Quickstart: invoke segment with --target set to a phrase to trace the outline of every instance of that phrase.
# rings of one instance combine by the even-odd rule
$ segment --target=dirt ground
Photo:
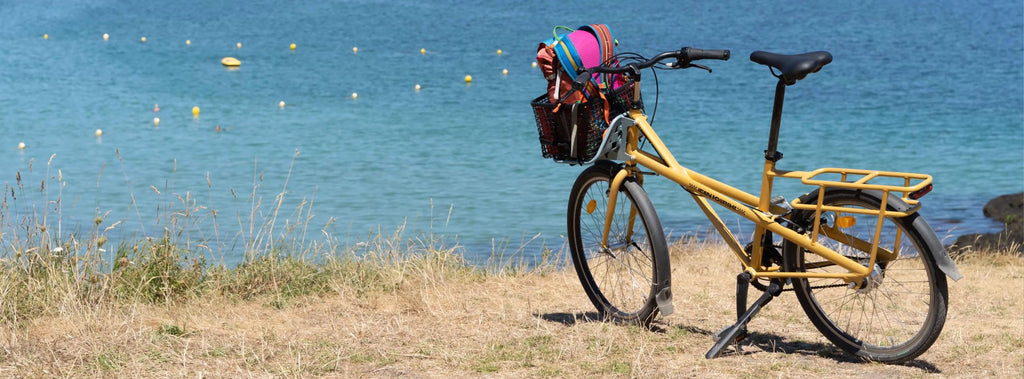
[[[906,365],[889,365],[859,361],[835,348],[815,330],[790,291],[767,306],[749,325],[751,335],[742,351],[708,361],[703,355],[712,344],[711,334],[734,319],[734,280],[738,267],[722,248],[706,248],[676,254],[673,271],[675,314],[659,319],[652,330],[594,321],[595,313],[571,268],[553,271],[479,276],[411,276],[400,289],[360,295],[339,285],[333,295],[294,299],[284,305],[265,298],[247,302],[203,298],[181,305],[129,305],[72,310],[61,316],[34,319],[24,325],[0,329],[0,376],[9,377],[373,377],[764,377],[1024,377],[1024,261],[1015,257],[965,259],[959,263],[965,278],[949,285],[950,302],[948,320],[941,336],[928,352]],[[711,257],[699,266],[691,265],[699,258]]]

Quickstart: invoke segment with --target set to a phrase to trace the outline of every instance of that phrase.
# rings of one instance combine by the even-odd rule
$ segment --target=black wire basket
[[[604,131],[609,127],[605,114],[605,102],[599,97],[592,97],[588,102],[576,103],[551,104],[546,93],[531,101],[537,125],[542,156],[559,162],[570,163],[582,163],[593,159],[601,145]],[[633,82],[628,82],[606,95],[609,119],[627,111],[632,105],[633,90],[634,86]]]

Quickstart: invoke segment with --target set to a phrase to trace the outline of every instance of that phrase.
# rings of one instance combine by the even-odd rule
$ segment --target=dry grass
[[[453,249],[422,249],[421,253],[367,261],[381,286],[364,286],[347,271],[327,279],[330,292],[292,298],[283,307],[272,293],[245,300],[212,292],[189,301],[175,303],[107,302],[39,316],[17,325],[6,323],[0,331],[0,376],[263,377],[275,376],[410,377],[472,376],[529,377],[766,377],[851,376],[855,377],[984,376],[1024,376],[1024,305],[1020,296],[1024,283],[1024,264],[1018,256],[964,257],[959,265],[966,278],[950,285],[949,319],[941,338],[928,352],[908,365],[896,366],[854,361],[824,340],[807,320],[789,292],[768,306],[749,326],[753,334],[743,352],[712,360],[702,358],[711,343],[710,334],[732,319],[735,265],[723,246],[693,242],[677,246],[673,257],[676,314],[657,322],[653,331],[592,321],[593,310],[570,268],[505,274],[466,267]]]
[[[62,228],[60,188],[64,186],[59,170],[52,175],[47,161],[47,180],[37,189],[19,181],[5,187],[0,208],[0,236],[6,248],[0,259],[0,377],[398,377],[627,377],[811,377],[1024,376],[1024,262],[1019,255],[969,253],[958,257],[964,280],[951,283],[949,317],[943,335],[928,352],[906,366],[858,362],[831,345],[810,324],[791,293],[773,301],[749,326],[751,335],[743,352],[705,361],[712,333],[734,318],[734,279],[739,267],[724,246],[690,240],[673,247],[675,314],[658,320],[652,330],[599,322],[565,256],[545,250],[537,266],[526,267],[522,248],[506,255],[507,246],[496,247],[490,267],[470,267],[455,244],[431,231],[418,234],[399,229],[387,235],[380,233],[349,249],[340,247],[326,230],[310,225],[312,201],[303,201],[289,218],[279,219],[286,188],[264,205],[258,183],[250,196],[251,214],[238,220],[244,263],[230,268],[206,262],[224,244],[214,224],[212,239],[205,224],[218,213],[197,203],[193,194],[153,189],[168,210],[159,229],[136,240],[108,243],[108,233],[119,226],[98,213],[93,225],[70,234]],[[8,218],[14,208],[35,218]]]

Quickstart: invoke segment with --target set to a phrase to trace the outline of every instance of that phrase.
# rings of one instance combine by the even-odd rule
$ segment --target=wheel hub
[[[859,293],[865,294],[882,285],[884,277],[884,272],[880,265],[875,264],[873,269],[870,275],[862,280],[859,288],[853,281],[849,285],[850,288],[856,288]]]

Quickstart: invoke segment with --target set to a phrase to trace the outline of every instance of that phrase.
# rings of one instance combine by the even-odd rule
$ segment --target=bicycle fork
[[[629,175],[628,170],[619,170],[613,178],[608,189],[608,202],[606,212],[606,217],[604,225],[601,244],[603,248],[608,249],[609,243],[610,228],[614,217],[617,205],[617,198],[622,184]],[[635,208],[631,207],[628,219],[627,229],[625,238],[628,242],[632,240],[633,228],[637,213]]]

